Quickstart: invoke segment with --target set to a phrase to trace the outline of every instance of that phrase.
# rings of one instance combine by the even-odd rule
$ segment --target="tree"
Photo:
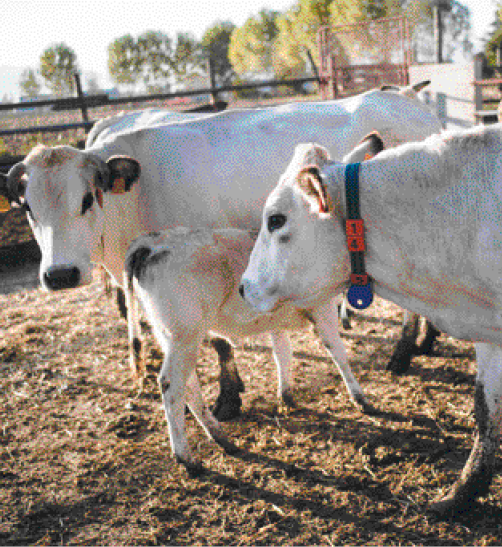
[[[242,27],[234,29],[231,35],[228,56],[233,68],[237,74],[243,75],[250,72],[259,73],[265,73],[269,72],[273,69],[272,60],[272,49],[274,41],[279,31],[276,21],[279,14],[277,11],[263,10],[255,16],[249,17]]]
[[[201,42],[202,49],[206,59],[211,61],[217,85],[226,85],[230,84],[234,74],[231,64],[228,57],[228,53],[231,35],[236,26],[232,22],[225,21],[216,23],[205,32]]]
[[[19,85],[24,95],[30,97],[35,97],[39,95],[42,85],[37,78],[35,70],[30,68],[26,68],[22,73],[20,78]]]
[[[60,96],[73,94],[74,88],[74,75],[78,70],[76,53],[64,43],[60,43],[49,47],[43,53],[40,58],[40,73],[49,89],[55,94]]]
[[[111,79],[117,84],[124,84],[133,87],[137,84],[141,74],[141,61],[138,44],[132,35],[128,34],[118,38],[108,46],[108,67]]]
[[[501,65],[500,54],[496,53],[499,52],[502,45],[502,6],[500,3],[494,15],[494,21],[492,25],[492,28],[488,36],[486,37],[485,54],[490,65]]]
[[[461,51],[466,54],[472,51],[472,44],[469,38],[470,22],[470,12],[468,8],[457,0],[430,0],[426,2],[419,0],[413,0],[406,5],[404,13],[412,23],[414,50],[415,61],[426,62],[433,62],[435,58],[436,45],[434,36],[433,19],[433,6],[439,4],[443,37],[442,41],[444,45],[442,55],[444,61],[451,61],[454,54]]]
[[[318,63],[317,32],[321,26],[330,24],[330,6],[334,0],[298,0],[296,4],[286,12],[277,18],[278,34],[274,44],[272,60],[277,77],[282,78],[297,78],[302,76],[306,73],[307,62],[306,49],[310,51]]]
[[[161,32],[148,31],[139,36],[137,41],[137,45],[139,57],[139,68],[144,82],[148,90],[153,93],[160,92],[168,87],[168,79],[171,73],[172,61],[172,50],[171,39],[165,34]]]
[[[188,79],[205,73],[207,69],[206,62],[203,58],[200,44],[192,34],[183,32],[176,35],[176,43],[172,58],[172,68],[178,83],[183,83]]]

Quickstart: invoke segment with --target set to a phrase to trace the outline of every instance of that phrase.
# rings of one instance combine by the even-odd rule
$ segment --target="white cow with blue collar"
[[[473,449],[460,477],[445,497],[432,506],[436,512],[449,513],[467,510],[473,499],[487,492],[494,470],[494,457],[500,441],[502,414],[502,125],[497,125],[458,133],[435,135],[420,143],[408,144],[383,153],[360,166],[360,192],[361,214],[365,222],[366,266],[377,294],[405,308],[426,316],[443,331],[455,337],[474,342],[478,365],[475,399],[477,429]],[[348,285],[350,266],[345,234],[346,200],[344,181],[346,166],[331,162],[322,168],[288,170],[268,198],[264,210],[261,230],[242,281],[241,292],[249,304],[260,312],[269,312],[287,303],[312,311],[321,308]]]

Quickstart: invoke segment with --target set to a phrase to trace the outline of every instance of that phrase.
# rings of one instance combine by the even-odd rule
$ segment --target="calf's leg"
[[[493,477],[495,456],[500,442],[502,419],[502,348],[493,344],[475,344],[478,367],[475,396],[475,415],[477,429],[472,450],[459,478],[450,489],[446,495],[431,505],[431,510],[442,515],[458,514],[469,510],[473,502],[478,496],[482,496],[487,493]]]
[[[188,380],[193,372],[198,353],[199,343],[203,338],[188,341],[186,337],[182,340],[173,336],[170,341],[158,379],[162,397],[166,418],[168,425],[171,448],[178,462],[182,463],[190,474],[194,476],[200,474],[203,470],[201,462],[193,454],[187,440],[185,426],[186,387]]]
[[[273,349],[273,354],[277,369],[278,381],[278,397],[282,398],[285,404],[292,407],[296,406],[292,391],[292,349],[289,336],[285,331],[272,331],[271,334]]]
[[[222,428],[221,424],[214,416],[208,408],[203,399],[199,380],[195,369],[189,378],[187,386],[187,403],[190,409],[208,436],[218,444],[229,454],[234,454],[239,450],[237,446],[230,441],[226,436]]]
[[[226,340],[222,338],[214,338],[211,342],[218,354],[220,369],[220,391],[213,409],[213,413],[219,421],[229,421],[239,417],[242,403],[240,393],[244,392],[244,385],[239,375],[235,362],[233,350],[231,344]]]

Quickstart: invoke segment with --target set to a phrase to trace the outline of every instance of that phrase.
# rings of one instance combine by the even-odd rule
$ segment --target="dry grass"
[[[48,294],[34,288],[1,296],[0,352],[1,384],[0,474],[2,481],[0,512],[0,544],[5,545],[140,545],[161,544],[200,545],[321,545],[360,544],[477,545],[502,543],[501,479],[496,477],[490,496],[457,521],[438,521],[424,512],[428,501],[453,482],[471,447],[474,364],[472,346],[441,336],[433,356],[416,358],[410,376],[397,379],[383,370],[391,350],[390,337],[396,335],[400,313],[395,307],[379,300],[344,337],[355,372],[371,400],[383,412],[376,416],[363,416],[353,407],[316,336],[310,332],[294,333],[296,375],[301,401],[298,409],[290,412],[278,405],[275,393],[276,379],[269,346],[265,338],[249,340],[235,352],[246,387],[242,418],[226,426],[243,453],[233,458],[209,442],[190,417],[188,430],[193,448],[203,455],[207,471],[200,479],[190,479],[172,458],[155,378],[162,357],[151,339],[147,348],[151,366],[147,392],[138,398],[132,388],[127,365],[126,327],[96,281],[91,286],[71,292]],[[204,346],[198,364],[206,399],[215,400],[218,374],[212,349]]]

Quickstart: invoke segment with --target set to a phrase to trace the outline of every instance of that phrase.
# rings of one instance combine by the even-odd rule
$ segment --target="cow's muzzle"
[[[57,266],[51,266],[43,273],[43,282],[46,288],[52,291],[75,288],[79,285],[81,277],[80,271],[77,267]]]

